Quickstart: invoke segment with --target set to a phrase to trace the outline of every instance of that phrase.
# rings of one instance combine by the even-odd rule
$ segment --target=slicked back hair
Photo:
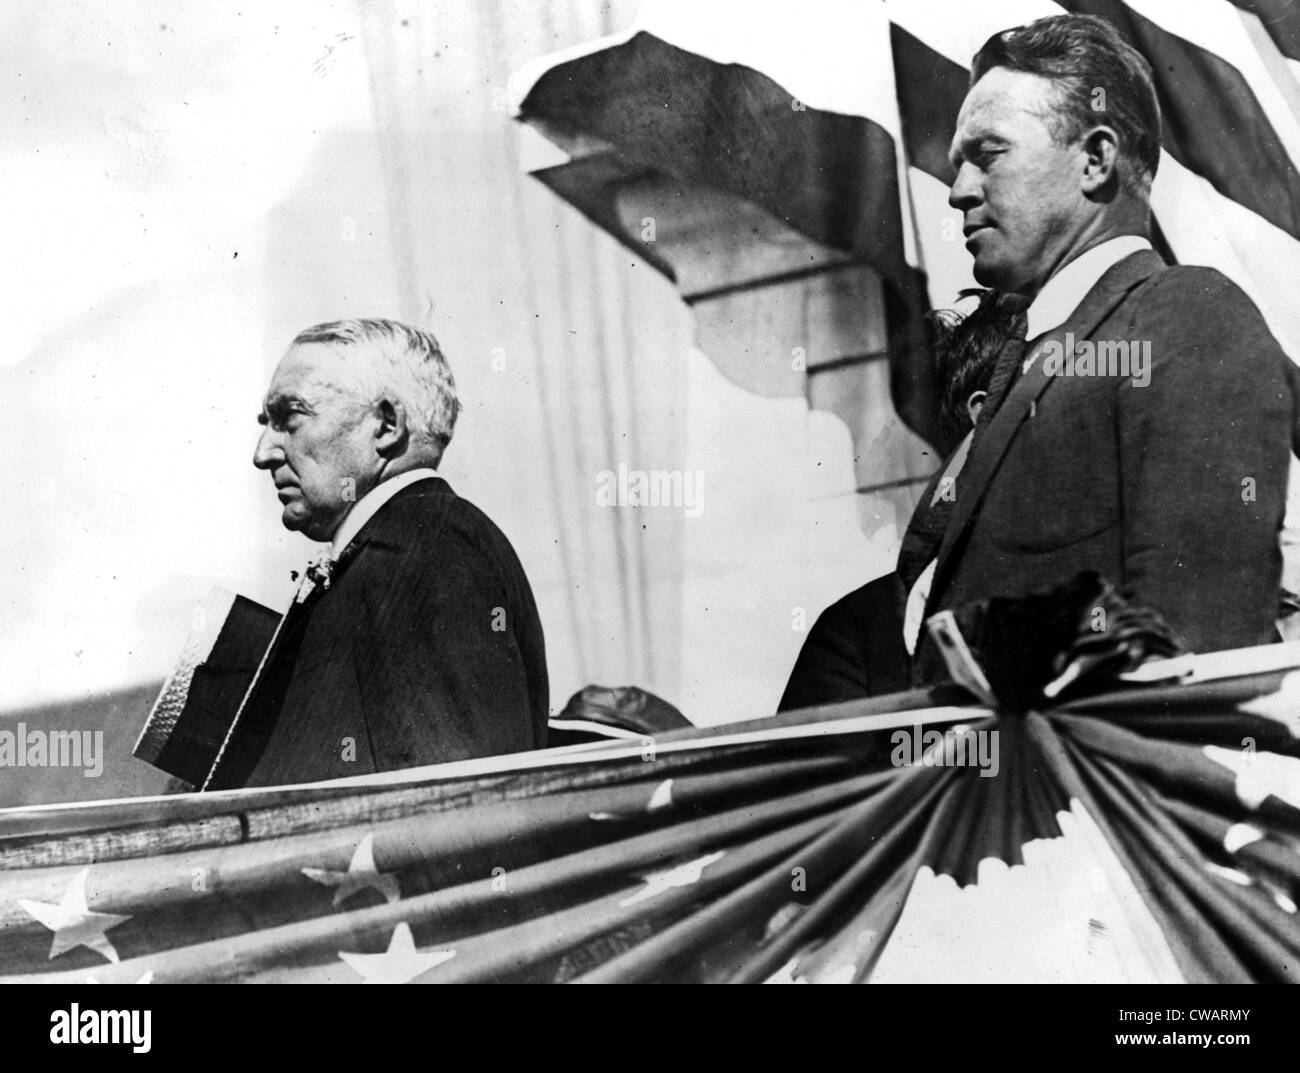
[[[1124,191],[1146,199],[1158,167],[1160,152],[1161,114],[1149,62],[1106,20],[1095,16],[1066,14],[1042,18],[1026,25],[995,34],[986,41],[972,60],[971,86],[996,66],[1051,79],[1056,89],[1056,106],[1052,132],[1058,143],[1069,144],[1100,123],[1115,129],[1119,140],[1119,179]]]
[[[452,437],[460,406],[452,372],[435,337],[428,331],[391,320],[377,319],[348,319],[318,324],[299,333],[292,344],[330,344],[343,352],[358,392],[358,401],[370,405],[385,397],[401,401],[406,410],[412,440],[432,450],[439,459]]]

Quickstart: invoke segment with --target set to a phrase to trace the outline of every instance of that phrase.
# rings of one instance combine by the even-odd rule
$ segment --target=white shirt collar
[[[1133,235],[1124,235],[1102,242],[1071,261],[1050,278],[1033,300],[1027,311],[1027,339],[1031,341],[1063,324],[1077,308],[1105,272],[1115,264],[1136,251],[1152,249],[1150,242],[1144,237]]]
[[[439,476],[435,469],[421,466],[379,483],[353,505],[336,531],[329,549],[329,556],[336,559],[370,519],[398,492],[419,480]]]

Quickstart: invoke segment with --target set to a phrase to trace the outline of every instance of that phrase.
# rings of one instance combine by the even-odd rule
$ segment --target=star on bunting
[[[653,812],[673,806],[672,789],[673,779],[667,779],[656,787],[646,807],[646,812]]]
[[[699,881],[705,868],[724,857],[724,851],[717,851],[713,853],[667,870],[641,876],[647,886],[619,902],[620,909],[657,896],[671,888],[691,885]]]
[[[338,956],[363,978],[363,983],[406,983],[435,967],[455,957],[455,950],[421,952],[415,948],[413,936],[409,925],[404,922],[397,925],[385,954],[371,955],[338,951]]]
[[[808,980],[804,977],[794,975],[799,959],[796,957],[791,959],[763,982],[767,984],[807,984]]]
[[[154,970],[148,969],[133,983],[138,984],[149,984],[153,982]],[[90,984],[100,984],[101,982],[94,974],[86,976],[85,983]]]
[[[79,871],[58,905],[19,898],[19,905],[28,913],[54,932],[50,959],[79,946],[85,946],[103,955],[111,962],[119,962],[119,956],[106,935],[106,931],[130,919],[129,915],[96,912],[88,908],[86,890],[89,868]]]
[[[643,811],[645,813],[651,813],[673,806],[672,789],[673,779],[668,779],[657,785]],[[593,812],[588,814],[590,819],[599,821],[606,820],[624,820],[632,818],[642,813]]]
[[[395,876],[381,873],[377,870],[373,852],[373,834],[367,833],[356,848],[347,870],[343,872],[316,868],[302,868],[303,874],[317,883],[336,888],[332,904],[336,907],[348,898],[365,889],[375,889],[390,903],[398,901],[400,897],[399,885]]]

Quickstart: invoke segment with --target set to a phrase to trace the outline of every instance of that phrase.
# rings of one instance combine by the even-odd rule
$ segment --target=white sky
[[[176,617],[178,587],[195,600],[215,581],[273,602],[281,595],[240,574],[249,557],[244,533],[257,524],[269,558],[299,556],[248,479],[254,410],[284,328],[265,312],[278,249],[272,210],[294,192],[309,205],[331,178],[327,170],[306,179],[310,163],[332,134],[373,123],[353,4],[275,2],[244,5],[184,2],[115,4],[17,2],[3,7],[0,52],[11,90],[0,98],[0,126],[12,133],[0,149],[0,204],[8,205],[2,291],[6,297],[5,345],[0,348],[0,387],[11,414],[0,433],[0,501],[9,507],[0,536],[0,707],[143,681],[165,669],[182,642],[187,622]],[[229,420],[243,406],[250,421]]]
[[[11,134],[0,153],[0,169],[11,255],[3,267],[9,331],[0,361],[9,365],[28,358],[46,337],[120,287],[226,258],[292,186],[324,130],[371,121],[353,4],[268,2],[246,5],[181,2],[49,4],[20,0],[5,4],[0,54],[12,90],[0,98],[0,123]]]

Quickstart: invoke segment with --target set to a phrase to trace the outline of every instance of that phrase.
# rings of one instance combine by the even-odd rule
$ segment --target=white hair
[[[373,403],[386,396],[404,404],[413,441],[433,450],[438,458],[450,442],[460,409],[453,374],[435,337],[430,332],[387,319],[347,319],[315,325],[297,334],[292,344],[328,344],[355,349],[357,356],[347,355],[349,369],[365,402]]]

